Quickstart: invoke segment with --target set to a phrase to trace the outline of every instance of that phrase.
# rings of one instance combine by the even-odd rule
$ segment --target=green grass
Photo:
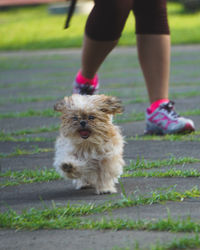
[[[197,249],[197,247],[200,247],[200,238],[198,234],[194,235],[196,236],[190,237],[192,236],[187,236],[179,238],[180,239],[175,238],[170,242],[164,243],[166,244],[161,244],[157,243],[156,245],[151,246],[151,250],[167,250],[184,249]]]
[[[40,153],[52,152],[54,150],[51,148],[40,148],[36,147],[32,150],[29,150],[21,149],[18,147],[11,153],[0,153],[0,159],[2,158],[6,158],[18,156],[23,155],[30,155]]]
[[[132,160],[129,165],[125,167],[125,171],[129,171],[145,169],[158,168],[164,167],[167,166],[184,165],[184,164],[199,163],[200,161],[200,159],[198,159],[191,157],[183,157],[179,158],[171,157],[170,159],[151,161],[150,161],[143,159],[138,158],[138,159],[134,161]]]
[[[158,178],[167,177],[200,177],[200,172],[196,170],[192,169],[184,170],[178,170],[173,168],[164,172],[154,171],[149,171],[151,172],[144,171],[144,169],[159,168],[168,166],[173,167],[173,166],[182,165],[200,162],[200,159],[196,159],[191,157],[176,158],[172,157],[171,159],[163,160],[151,161],[147,161],[143,159],[139,159],[139,158],[135,161],[131,161],[129,166],[125,166],[123,177],[160,177]],[[61,178],[53,168],[47,169],[45,168],[41,170],[30,170],[26,169],[22,171],[8,171],[4,173],[0,173],[0,177],[5,178],[10,178],[0,184],[1,187],[12,186],[36,182],[46,182],[61,179]],[[34,151],[23,151],[18,149],[18,154],[24,153],[27,154],[40,152],[43,149],[38,149]],[[16,151],[11,155],[15,154],[16,156]],[[123,185],[122,188],[123,190]]]
[[[138,140],[147,141],[151,140],[152,141],[199,141],[200,139],[199,134],[200,136],[200,131],[196,131],[189,134],[171,134],[159,136],[160,135],[139,135],[128,137],[125,139],[128,141],[134,140],[134,141]]]
[[[8,135],[2,136],[0,134],[0,141],[3,142],[9,141],[10,142],[51,142],[55,141],[55,138],[51,138],[41,137],[42,136],[38,137],[20,137],[6,136]]]
[[[170,98],[173,99],[184,98],[188,98],[193,97],[200,96],[200,91],[197,90],[195,91],[182,92],[176,93],[170,93]]]
[[[42,97],[38,96],[34,97],[22,96],[24,97],[11,97],[7,98],[1,97],[0,104],[0,105],[4,105],[6,103],[20,104],[27,103],[32,103],[46,101],[55,101],[59,99],[56,97],[52,97],[48,96],[47,97],[41,96]],[[58,98],[60,99],[62,99],[62,98]],[[13,83],[12,86],[13,88]],[[49,89],[49,86],[48,87]]]
[[[128,114],[121,115],[115,116],[117,117],[115,119],[116,123],[121,124],[131,122],[138,121],[142,121],[145,119],[145,115],[144,112],[132,112]],[[200,109],[195,109],[197,110],[190,110],[183,112],[178,113],[182,116],[183,116],[200,115]]]
[[[0,31],[1,35],[0,46],[0,50],[36,49],[64,48],[77,47],[81,47],[84,28],[87,16],[83,15],[75,15],[72,20],[71,26],[68,30],[64,30],[63,27],[66,17],[65,15],[48,15],[47,6],[39,6],[41,7],[29,8],[20,8],[7,11],[1,12],[1,22]],[[194,14],[188,13],[184,13],[183,7],[180,4],[170,3],[168,4],[169,16],[169,20],[171,31],[172,44],[190,44],[199,43],[200,39],[200,13],[198,12]],[[127,22],[121,39],[120,40],[119,45],[127,46],[128,45],[132,45],[136,43],[135,35],[134,33],[135,21],[132,15],[130,15]]]
[[[16,131],[5,133],[7,132],[0,132],[0,141],[4,141],[23,142],[33,142],[48,141],[52,141],[56,139],[52,137],[51,138],[42,136],[32,137],[30,135],[38,134],[39,133],[43,133],[58,132],[60,126],[58,125],[52,125],[48,127],[45,126],[36,128],[28,129],[24,129]],[[134,140],[134,141],[138,140],[147,141],[151,140],[152,141],[198,141],[200,140],[199,135],[200,135],[200,131],[196,131],[194,132],[186,135],[176,134],[162,136],[154,135],[139,135],[128,137],[125,138],[126,141],[130,141]]]
[[[24,129],[16,131],[5,133],[4,131],[0,132],[0,141],[5,142],[3,141],[21,142],[38,142],[45,141],[47,142],[56,140],[54,139],[56,138],[48,137],[44,137],[40,136],[34,137],[29,136],[33,134],[43,133],[47,133],[59,131],[59,125],[52,125],[48,127],[43,126],[43,127],[28,129]]]
[[[8,180],[4,183],[2,183],[1,182],[0,187],[13,186],[21,184],[26,184],[36,182],[46,182],[54,180],[60,179],[60,175],[53,169],[47,169],[45,168],[41,170],[30,170],[26,169],[22,171],[8,171],[5,173],[0,173],[0,177],[8,177],[12,180]]]
[[[154,177],[158,178],[169,177],[200,177],[200,172],[194,169],[184,170],[175,169],[171,169],[163,172],[157,171],[145,171],[139,170],[132,173],[125,173],[121,176],[126,177]]]
[[[64,213],[51,216],[46,210],[46,214],[39,211],[32,210],[32,213],[27,213],[19,215],[13,211],[10,211],[6,214],[0,215],[1,221],[0,227],[3,228],[15,229],[19,230],[24,229],[34,230],[43,229],[59,229],[94,230],[140,230],[157,231],[186,232],[200,232],[200,226],[199,222],[195,222],[189,219],[185,220],[160,219],[158,222],[141,220],[135,221],[131,219],[111,219],[103,218],[100,220],[84,219],[84,218],[68,216]]]
[[[54,181],[62,178],[60,176],[54,169],[44,169],[42,170],[33,170],[13,171],[9,171],[3,174],[0,174],[0,177],[9,177],[10,179],[5,181],[0,184],[0,187],[14,186],[22,184],[25,184],[39,182],[45,182]],[[151,171],[149,172],[140,170],[133,172],[125,173],[121,176],[124,177],[146,177],[144,178],[151,177],[157,178],[172,177],[200,177],[200,172],[194,169],[184,170],[171,169],[163,172],[155,171]]]
[[[48,141],[52,141],[56,139],[54,138],[48,138],[40,136],[36,137],[30,137],[30,135],[35,134],[42,133],[46,133],[55,132],[59,130],[59,125],[52,125],[48,127],[44,126],[36,128],[28,129],[24,129],[6,133],[7,132],[1,131],[0,134],[0,141],[4,141],[23,142],[33,142]]]
[[[16,131],[10,132],[11,133],[0,132],[0,137],[11,136],[18,136],[34,134],[39,133],[53,132],[58,131],[59,127],[59,125],[52,125],[48,127],[45,126],[36,128],[24,129]]]
[[[27,111],[21,112],[11,112],[0,114],[0,119],[11,118],[33,117],[35,116],[50,117],[59,117],[60,115],[60,113],[54,111],[53,109],[39,110],[28,109]],[[131,113],[122,115],[118,115],[115,119],[116,123],[124,123],[136,121],[141,121],[145,119],[145,114],[142,112],[133,112]],[[183,112],[180,113],[181,116],[198,115],[200,115],[200,109],[195,109],[197,110],[190,110]]]
[[[114,250],[148,250],[146,249],[153,250],[169,250],[188,249],[197,249],[197,247],[200,247],[200,238],[198,234],[193,235],[195,236],[191,236],[187,235],[183,237],[178,238],[176,237],[172,240],[168,241],[164,243],[160,243],[159,241],[155,244],[149,244],[151,245],[147,248],[141,248],[139,243],[137,241],[134,243],[128,246],[124,247],[115,247],[111,249]]]
[[[31,117],[35,116],[50,117],[56,117],[60,116],[60,114],[54,111],[53,108],[40,111],[42,110],[38,110],[28,109],[27,111],[21,112],[12,112],[1,114],[0,115],[0,119],[9,118],[14,118]]]
[[[68,229],[96,229],[98,230],[103,229],[124,230],[131,229],[168,231],[179,232],[200,232],[200,224],[197,222],[193,222],[189,219],[182,221],[175,221],[170,218],[166,220],[160,220],[156,222],[125,220],[121,219],[113,220],[103,219],[99,221],[80,218],[80,216],[94,214],[107,211],[111,211],[114,209],[134,206],[139,205],[149,205],[166,201],[182,201],[187,198],[196,197],[200,198],[200,190],[195,186],[193,189],[182,192],[178,192],[174,189],[168,189],[164,191],[153,191],[148,197],[142,196],[123,197],[123,198],[114,202],[108,202],[98,205],[94,204],[76,205],[71,205],[69,204],[64,207],[58,207],[53,203],[53,208],[39,209],[33,208],[29,210],[25,210],[19,214],[13,210],[10,209],[6,212],[0,214],[0,228],[21,229],[29,229],[33,230],[40,229],[59,229],[63,228]]]

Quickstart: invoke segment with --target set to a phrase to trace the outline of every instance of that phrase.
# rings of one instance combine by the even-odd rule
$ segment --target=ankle
[[[162,103],[169,102],[169,99],[160,99],[158,100],[157,100],[151,104],[149,108],[147,110],[148,113],[150,114],[154,112]]]
[[[81,70],[79,70],[76,76],[76,82],[79,84],[86,84],[86,83],[91,85],[95,87],[96,88],[98,84],[98,77],[97,73],[92,79],[87,78],[83,76]]]

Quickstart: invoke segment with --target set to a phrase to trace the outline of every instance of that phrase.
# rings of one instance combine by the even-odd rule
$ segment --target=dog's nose
[[[86,125],[86,121],[82,120],[81,122],[80,120],[80,125],[84,128]]]

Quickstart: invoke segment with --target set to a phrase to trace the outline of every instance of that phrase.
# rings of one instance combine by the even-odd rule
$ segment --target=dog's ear
[[[99,106],[100,107],[100,111],[104,112],[108,114],[113,114],[113,115],[118,113],[122,113],[124,110],[124,108],[123,108],[121,100],[116,97],[108,96],[101,95],[101,102]]]
[[[66,103],[65,99],[63,99],[59,101],[54,105],[54,110],[60,112],[62,112],[66,107]]]

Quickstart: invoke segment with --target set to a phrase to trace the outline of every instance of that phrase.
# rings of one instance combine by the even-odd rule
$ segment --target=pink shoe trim
[[[148,114],[150,114],[154,112],[162,103],[169,102],[169,99],[161,99],[159,100],[158,100],[152,103],[148,109],[147,110]]]
[[[98,84],[98,75],[96,74],[93,79],[91,79],[87,78],[82,75],[81,71],[80,70],[77,74],[76,78],[76,82],[79,84],[86,84],[86,83],[91,85],[95,87],[93,88],[96,88]]]
[[[195,131],[195,128],[189,123],[187,123],[184,128],[183,131],[192,131],[190,132]]]

